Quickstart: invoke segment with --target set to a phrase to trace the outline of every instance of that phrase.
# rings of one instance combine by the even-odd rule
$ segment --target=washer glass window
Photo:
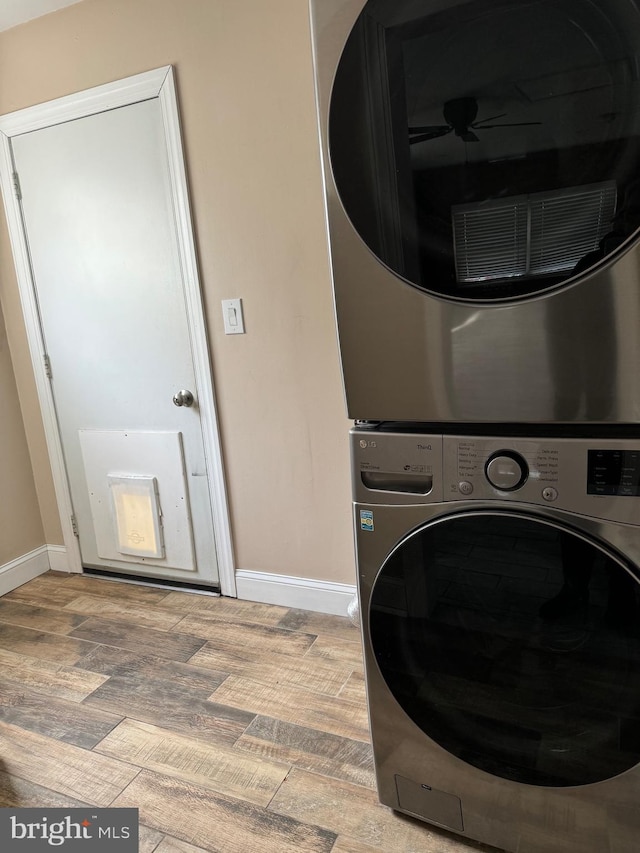
[[[369,617],[370,641],[381,673],[400,706],[427,735],[453,755],[493,775],[533,785],[570,786],[594,783],[617,775],[640,763],[640,637],[638,617],[638,582],[622,561],[576,533],[541,519],[512,513],[478,512],[450,516],[428,525],[405,540],[384,563],[372,590]]]
[[[640,94],[639,89],[640,7],[634,0],[453,0],[367,0],[346,44],[334,80],[329,119],[330,160],[337,189],[346,213],[368,247],[388,267],[411,284],[450,299],[493,300],[521,298],[555,287],[600,264],[630,238],[640,223]]]

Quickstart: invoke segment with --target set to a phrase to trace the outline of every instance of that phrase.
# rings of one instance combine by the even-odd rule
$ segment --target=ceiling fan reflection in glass
[[[516,127],[536,125],[541,125],[539,121],[492,124],[487,123],[506,117],[507,113],[491,116],[476,122],[479,108],[475,97],[461,97],[445,102],[443,108],[443,118],[447,124],[441,125],[417,126],[409,127],[409,143],[413,145],[441,137],[453,133],[465,142],[479,142],[480,140],[475,131],[490,130],[505,127]]]

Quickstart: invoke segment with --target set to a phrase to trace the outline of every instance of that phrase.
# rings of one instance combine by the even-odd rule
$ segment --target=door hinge
[[[79,538],[79,533],[76,516],[75,515],[71,515],[71,521],[72,529],[73,533],[76,538]]]
[[[52,377],[52,372],[50,359],[48,354],[44,354],[43,356],[44,366],[46,375],[50,380]]]
[[[14,172],[12,176],[13,180],[13,185],[15,194],[18,201],[22,200],[22,195],[20,181],[18,172]]]

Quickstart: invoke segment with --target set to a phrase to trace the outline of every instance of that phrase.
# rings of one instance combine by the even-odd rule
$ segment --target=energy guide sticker
[[[361,530],[370,531],[374,531],[374,524],[373,511],[367,510],[360,510],[360,526]]]

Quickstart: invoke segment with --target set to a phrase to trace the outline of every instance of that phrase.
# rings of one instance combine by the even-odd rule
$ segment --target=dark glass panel
[[[598,264],[621,246],[640,224],[640,96],[638,80],[640,37],[640,8],[633,0],[592,1],[588,0],[422,0],[368,0],[347,42],[334,81],[329,121],[329,142],[333,174],[345,211],[366,244],[385,265],[412,284],[451,299],[514,299],[552,288]]]
[[[370,612],[371,641],[381,673],[403,710],[426,734],[452,754],[489,773],[518,782],[548,786],[571,786],[592,783],[617,775],[640,762],[640,633],[638,629],[638,583],[622,564],[577,535],[528,516],[487,513],[461,514],[426,527],[409,538],[387,560],[374,584]]]

